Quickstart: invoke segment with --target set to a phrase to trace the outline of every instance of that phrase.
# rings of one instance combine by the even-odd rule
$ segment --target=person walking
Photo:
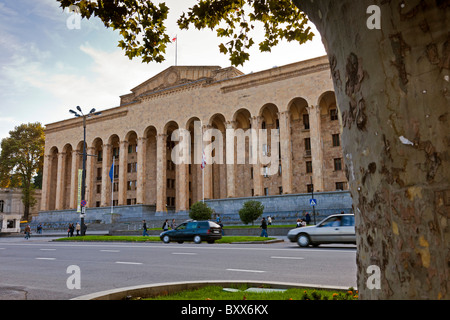
[[[263,216],[260,227],[261,229],[261,233],[260,237],[268,237],[267,228],[267,224],[265,219]]]
[[[163,224],[162,228],[164,231],[168,231],[169,227],[169,223],[167,218]]]
[[[25,239],[29,240],[28,239],[30,238],[31,230],[30,226],[28,225],[27,225],[24,230],[25,235]]]
[[[142,236],[149,236],[149,234],[147,232],[148,229],[147,228],[146,220],[143,220],[143,232]]]
[[[176,224],[175,219],[172,219],[171,226],[170,226],[173,231],[176,227]]]
[[[76,229],[76,236],[79,236],[80,235],[81,227],[79,223],[77,222],[75,229]]]
[[[306,213],[305,216],[305,221],[307,225],[310,223],[311,219],[310,215],[307,211]]]

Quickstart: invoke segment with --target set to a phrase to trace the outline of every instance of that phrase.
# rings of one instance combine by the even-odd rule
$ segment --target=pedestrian
[[[40,222],[37,227],[37,232],[38,234],[42,234],[42,226]]]
[[[167,218],[163,224],[162,228],[164,231],[168,231],[169,227],[169,223]]]
[[[79,223],[77,221],[76,228],[76,236],[79,236],[80,235],[81,227]]]
[[[142,236],[149,236],[149,234],[147,232],[147,227],[146,220],[143,220],[143,232]]]
[[[270,225],[272,224],[272,220],[271,216],[268,216],[267,222],[269,226]]]
[[[296,228],[297,228],[302,226],[302,223],[299,217],[296,222]]]
[[[29,225],[27,225],[24,230],[25,235],[25,239],[27,239],[27,241],[30,237],[31,233],[31,229]]]
[[[171,226],[171,228],[172,230],[176,228],[176,224],[175,219],[172,219]]]
[[[69,224],[68,233],[68,237],[73,237],[74,230],[74,226],[73,223],[71,223]]]
[[[267,224],[265,219],[263,216],[260,227],[261,229],[261,233],[260,237],[268,237],[267,228]]]
[[[310,223],[311,219],[310,214],[307,212],[306,211],[305,220],[306,224],[308,225]]]

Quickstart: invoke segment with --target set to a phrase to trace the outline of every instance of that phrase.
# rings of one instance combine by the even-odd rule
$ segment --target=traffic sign
[[[311,206],[316,206],[317,204],[317,200],[315,199],[310,199],[310,201],[309,201]]]
[[[84,207],[86,206],[87,202],[86,200],[82,200],[81,202],[81,206]]]

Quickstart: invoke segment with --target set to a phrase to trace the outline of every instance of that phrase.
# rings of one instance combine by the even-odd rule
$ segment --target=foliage
[[[9,132],[10,136],[1,140],[0,168],[0,186],[5,187],[18,187],[22,188],[23,194],[23,201],[25,208],[24,219],[28,219],[29,208],[33,206],[36,201],[33,196],[34,185],[32,181],[38,170],[42,170],[44,154],[45,139],[44,134],[44,130],[40,122],[24,124],[15,127],[15,129]]]
[[[239,214],[241,221],[245,224],[249,224],[251,221],[253,225],[254,220],[255,220],[263,214],[264,207],[259,201],[253,200],[249,200],[244,203],[242,208],[239,210]]]
[[[190,209],[189,216],[191,219],[198,220],[210,220],[213,213],[213,210],[205,203],[202,201],[198,201],[192,205]]]
[[[257,22],[262,24],[265,31],[264,40],[259,43],[260,51],[270,51],[280,40],[295,41],[302,43],[312,39],[313,34],[307,25],[308,19],[290,0],[269,0],[265,1],[243,0],[199,0],[187,13],[183,13],[177,22],[180,29],[187,29],[192,25],[199,30],[209,28],[216,31],[218,37],[223,37],[230,40],[219,45],[220,52],[228,54],[233,65],[241,65],[249,59],[248,49],[253,46],[254,42],[250,34]],[[155,4],[151,1],[126,0],[106,1],[72,0],[57,0],[62,8],[68,8],[79,12],[83,18],[89,19],[93,16],[100,18],[106,27],[118,30],[123,39],[119,41],[119,45],[130,59],[137,57],[142,57],[142,61],[147,63],[153,61],[160,62],[164,61],[165,50],[171,38],[167,35],[165,24],[169,10],[165,3]]]

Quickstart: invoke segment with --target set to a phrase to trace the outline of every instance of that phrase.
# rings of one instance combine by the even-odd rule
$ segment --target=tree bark
[[[450,30],[450,1],[446,0],[313,0],[292,0],[306,14],[319,30],[328,54],[343,128],[342,141],[348,179],[353,200],[357,234],[358,296],[362,299],[450,299],[449,273],[450,265],[449,237],[450,197],[450,154],[449,106]],[[375,4],[380,10],[381,29],[370,29],[377,15],[367,8]],[[380,270],[378,287],[376,270]]]

